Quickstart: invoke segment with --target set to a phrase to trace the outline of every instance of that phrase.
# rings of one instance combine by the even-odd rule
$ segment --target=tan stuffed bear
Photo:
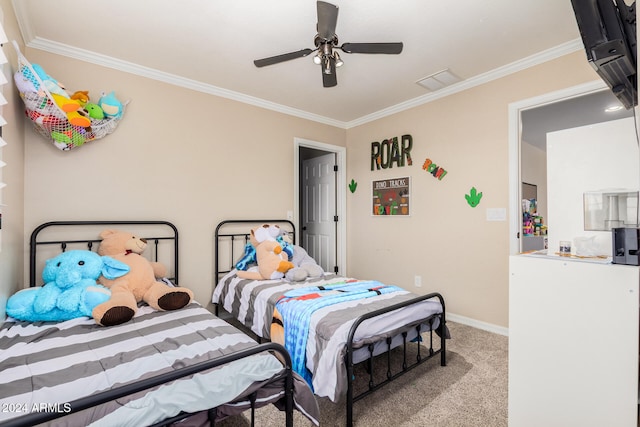
[[[260,280],[281,279],[288,270],[294,267],[294,264],[288,261],[288,255],[282,249],[279,243],[273,240],[265,240],[256,246],[256,259],[258,266],[258,271],[237,271],[238,277],[247,279]]]
[[[130,266],[129,273],[116,279],[109,280],[101,276],[99,282],[111,290],[111,296],[109,300],[95,307],[92,314],[96,322],[104,326],[111,326],[127,322],[132,318],[137,310],[137,303],[143,301],[158,310],[175,310],[185,306],[194,298],[191,290],[181,287],[172,287],[155,279],[166,276],[166,267],[160,263],[152,262],[140,254],[148,247],[146,241],[128,232],[115,230],[106,230],[99,234],[102,239],[98,249],[98,254],[102,256],[107,255]]]

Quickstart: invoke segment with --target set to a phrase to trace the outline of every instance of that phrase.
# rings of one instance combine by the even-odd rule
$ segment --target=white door
[[[336,256],[336,173],[334,169],[336,162],[335,153],[329,153],[303,161],[301,179],[302,207],[302,233],[301,246],[305,248],[311,257],[313,257],[326,272],[333,272],[337,265]]]

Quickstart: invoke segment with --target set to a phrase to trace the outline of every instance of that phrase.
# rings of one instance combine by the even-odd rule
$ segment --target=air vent
[[[437,91],[445,87],[456,83],[462,80],[448,69],[446,69],[428,76],[422,79],[417,81],[416,83],[433,92]]]

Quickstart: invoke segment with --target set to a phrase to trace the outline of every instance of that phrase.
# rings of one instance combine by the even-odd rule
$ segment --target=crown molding
[[[298,117],[326,124],[337,127],[344,128],[344,122],[339,121],[275,103],[259,98],[236,92],[169,73],[164,72],[154,69],[75,47],[36,37],[26,44],[28,47],[110,68],[177,86],[225,98]]]
[[[434,93],[430,93],[384,109],[348,122],[341,121],[289,107],[259,98],[240,93],[136,64],[86,50],[77,48],[34,36],[26,14],[24,2],[12,0],[20,30],[27,47],[91,63],[193,90],[233,100],[289,115],[344,129],[348,129],[404,111],[471,88],[582,49],[583,45],[579,38],[504,66],[454,84]]]
[[[514,62],[444,88],[436,92],[427,94],[370,114],[346,123],[347,129],[367,123],[424,104],[489,82],[560,57],[574,52],[580,50],[584,49],[581,39],[576,39]]]

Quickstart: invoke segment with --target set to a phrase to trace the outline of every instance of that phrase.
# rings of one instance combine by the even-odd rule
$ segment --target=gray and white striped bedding
[[[346,393],[346,368],[344,364],[345,346],[351,326],[358,317],[366,313],[415,298],[416,294],[403,290],[360,300],[345,302],[325,307],[315,312],[311,318],[306,350],[306,365],[313,377],[312,382],[314,393],[319,396],[328,398],[335,402]],[[235,269],[220,279],[213,293],[212,302],[221,306],[259,337],[269,339],[271,323],[275,304],[286,292],[297,288],[311,286],[325,286],[351,279],[327,273],[324,277],[308,280],[304,282],[289,282],[285,280],[268,280],[260,281],[241,279],[237,277]],[[442,312],[442,306],[437,299],[431,299],[364,321],[356,332],[355,341],[360,346],[379,341],[383,338],[395,336],[402,326],[411,324],[434,314]],[[355,363],[364,360],[368,355],[365,348],[353,358]],[[439,318],[433,325],[434,330],[439,327]],[[407,338],[412,339],[416,337],[415,332]]]
[[[49,410],[64,411],[68,402],[102,391],[228,354],[257,345],[250,337],[218,318],[195,302],[181,310],[158,313],[146,305],[141,307],[132,321],[114,327],[104,327],[85,317],[59,323],[49,322],[29,323],[7,319],[0,329],[0,422],[48,405]],[[261,353],[146,391],[55,420],[52,425],[131,426],[149,425],[179,413],[201,411],[236,400],[259,382],[268,379],[282,371],[282,364],[270,353]],[[296,393],[300,393],[297,408],[317,424],[317,406],[304,382],[296,381]],[[259,397],[265,404],[279,400],[283,390],[273,387]],[[244,406],[228,405],[220,412],[226,415],[241,412]]]

